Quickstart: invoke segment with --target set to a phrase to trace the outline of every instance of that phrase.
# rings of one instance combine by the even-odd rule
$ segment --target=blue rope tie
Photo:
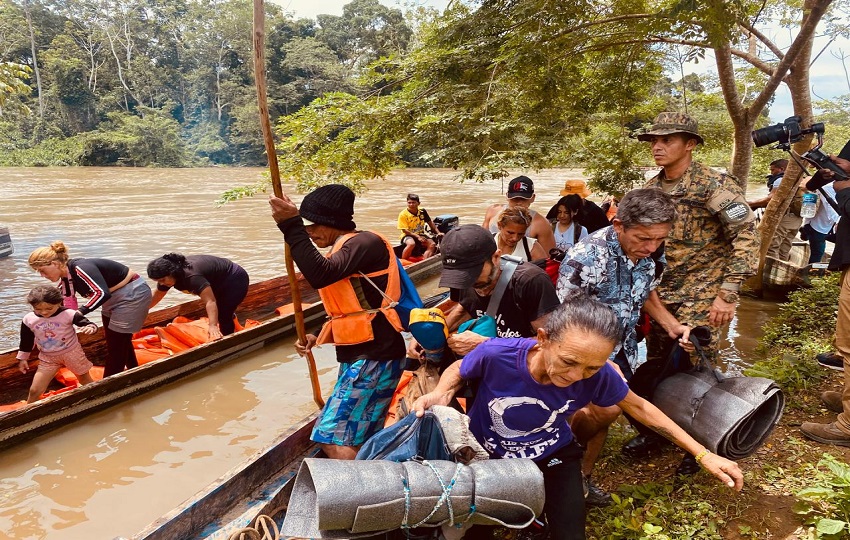
[[[424,519],[413,525],[408,524],[409,515],[411,504],[411,493],[409,484],[406,478],[402,476],[402,480],[404,495],[404,514],[401,528],[406,529],[415,528],[421,526],[431,519],[442,506],[446,503],[449,516],[449,525],[455,525],[454,511],[450,500],[451,492],[456,484],[460,472],[463,465],[459,463],[456,466],[453,476],[447,485],[443,480],[440,473],[434,465],[427,460],[423,460],[422,464],[427,465],[435,475],[441,487],[441,495],[431,511]],[[469,519],[475,511],[475,504],[470,505],[470,512],[464,520],[456,526],[459,527]]]

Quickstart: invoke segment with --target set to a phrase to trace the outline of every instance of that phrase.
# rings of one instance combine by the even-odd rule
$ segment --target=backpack
[[[396,311],[404,331],[409,331],[410,319],[411,310],[419,308],[423,308],[424,305],[415,286],[402,264],[399,258],[395,257],[399,274],[400,296],[397,301],[393,300],[364,273],[360,272],[360,275],[364,278],[385,298],[391,302],[390,306]]]
[[[409,331],[410,316],[412,309],[419,309],[424,307],[423,303],[417,289],[401,263],[400,259],[396,258],[400,279],[400,297],[395,307],[402,325],[405,330]]]
[[[417,459],[454,461],[438,419],[434,412],[427,410],[422,417],[417,417],[415,413],[410,413],[398,422],[372,435],[362,446],[358,452],[355,459],[360,460],[385,460],[401,462]]]

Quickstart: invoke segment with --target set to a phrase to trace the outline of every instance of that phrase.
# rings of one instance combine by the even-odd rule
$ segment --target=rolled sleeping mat
[[[773,380],[759,377],[726,377],[716,370],[703,369],[674,375],[658,383],[652,401],[657,407],[711,452],[733,460],[744,458],[754,453],[764,442],[779,422],[784,408],[785,400],[783,392]]]
[[[406,462],[341,460],[306,458],[298,471],[281,532],[283,536],[307,538],[354,538],[373,535],[397,529],[462,523],[506,526],[510,528],[522,528],[530,524],[543,510],[545,495],[542,473],[533,461],[524,459],[499,459],[474,462],[469,466],[449,461]]]

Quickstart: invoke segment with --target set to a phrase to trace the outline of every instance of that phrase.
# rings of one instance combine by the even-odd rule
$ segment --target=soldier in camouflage
[[[744,280],[755,273],[758,263],[759,243],[754,216],[745,199],[743,189],[733,176],[715,171],[693,160],[692,153],[696,146],[703,143],[696,121],[687,114],[665,112],[658,115],[650,130],[638,136],[639,140],[649,142],[654,160],[663,169],[643,187],[659,187],[672,196],[676,204],[678,215],[665,244],[666,267],[657,291],[661,302],[679,320],[692,326],[708,325],[711,329],[711,343],[705,350],[710,355],[715,355],[721,327],[731,321],[736,311],[740,287]],[[647,367],[663,362],[675,342],[660,326],[655,325],[647,339]],[[636,456],[644,455],[658,446],[659,441],[647,441],[647,437],[640,436],[625,444],[623,450],[627,455]],[[697,463],[683,463],[677,472],[692,475],[699,469]]]

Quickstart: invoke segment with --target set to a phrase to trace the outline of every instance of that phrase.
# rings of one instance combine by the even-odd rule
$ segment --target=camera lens
[[[777,142],[787,142],[787,135],[784,124],[781,123],[752,131],[752,137],[754,144],[758,147]]]

